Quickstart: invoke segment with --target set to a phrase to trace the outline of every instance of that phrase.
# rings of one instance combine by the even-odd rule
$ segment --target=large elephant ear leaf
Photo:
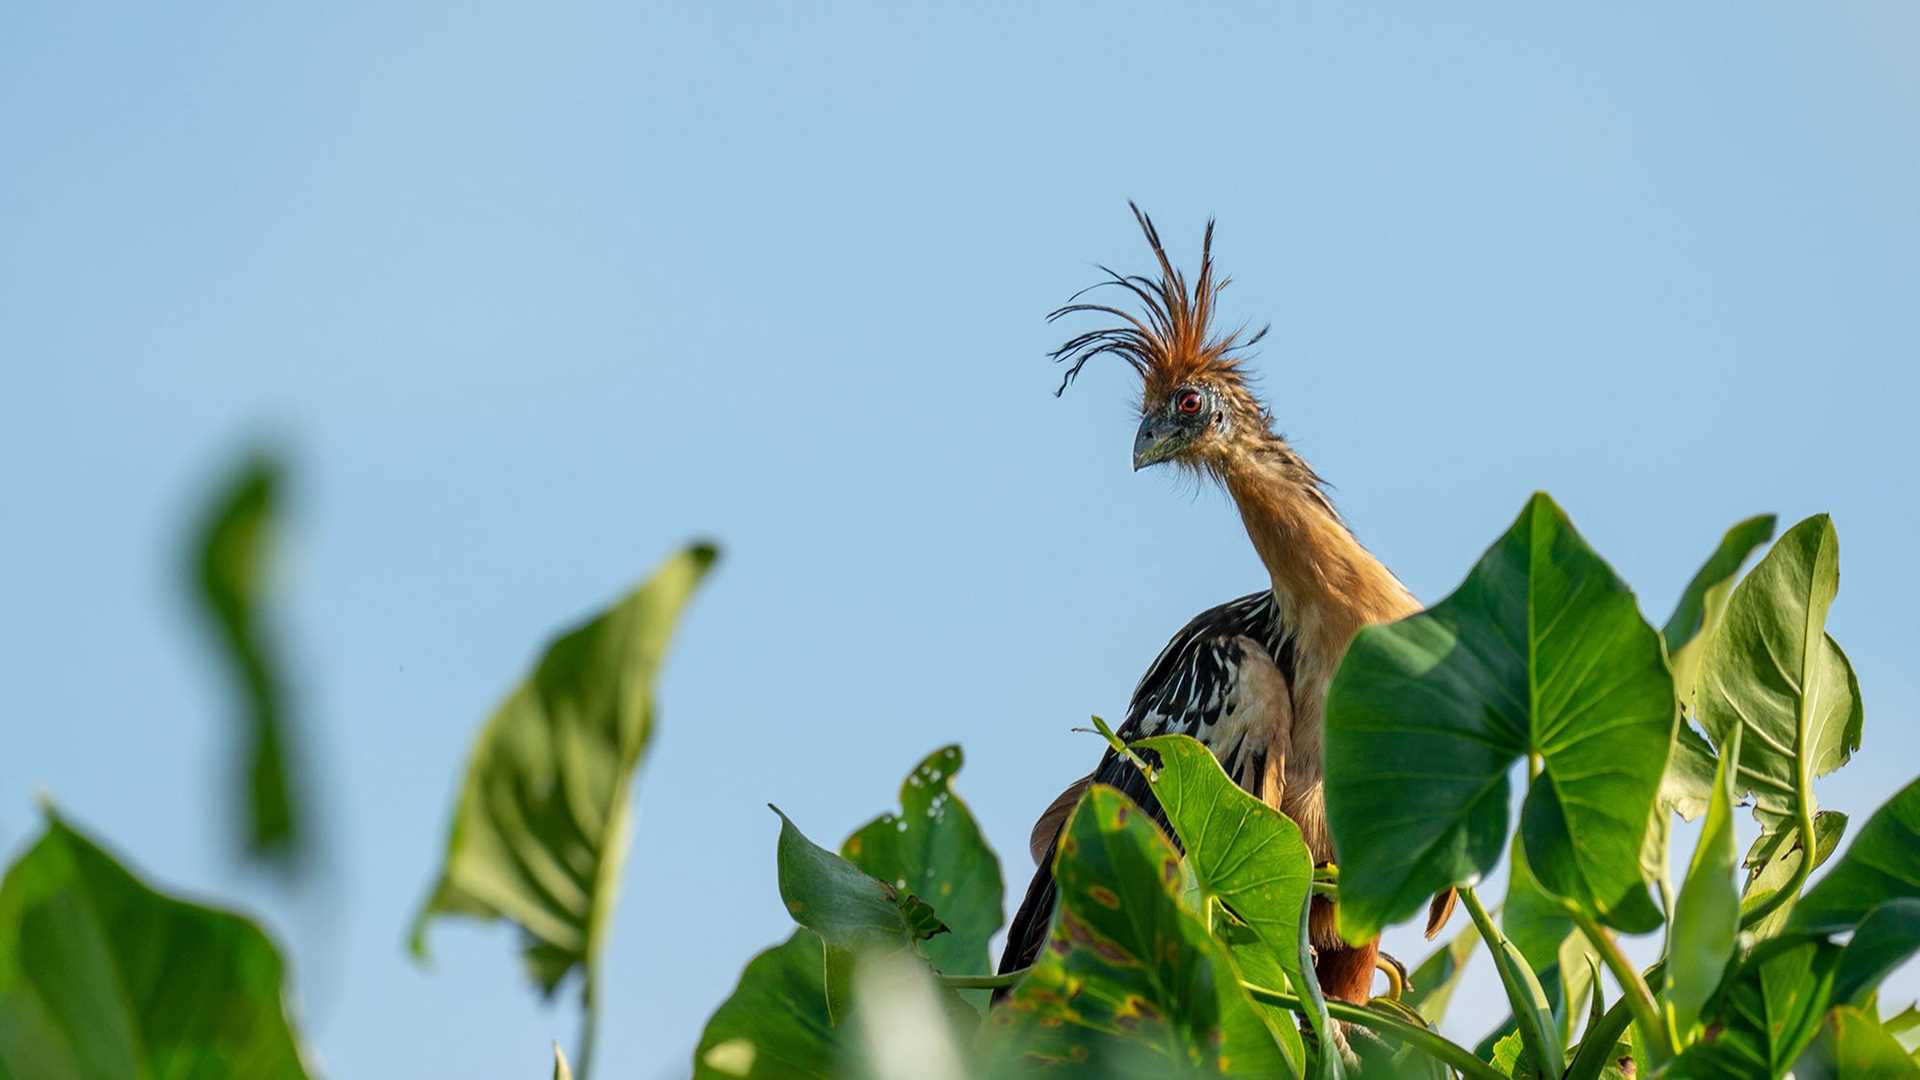
[[[0,1077],[111,1077],[242,1076],[296,1080],[309,1074],[290,1021],[282,956],[260,927],[240,916],[177,900],[150,888],[50,809],[42,836],[8,871],[0,890]]]
[[[1537,494],[1453,594],[1425,613],[1359,632],[1335,677],[1326,710],[1326,808],[1341,870],[1340,929],[1349,940],[1362,940],[1419,910],[1436,891],[1490,872],[1500,855],[1508,827],[1509,771],[1524,757],[1537,754],[1543,766],[1526,797],[1520,829],[1530,862],[1543,887],[1615,928],[1642,932],[1659,924],[1641,868],[1641,851],[1665,768],[1678,710],[1660,636],[1641,616],[1630,590],[1580,537],[1557,504]]]
[[[1799,818],[1803,795],[1809,802],[1804,814],[1811,818],[1811,781],[1843,765],[1860,744],[1862,709],[1852,669],[1844,654],[1823,629],[1838,586],[1838,540],[1830,520],[1821,514],[1801,522],[1780,539],[1750,574],[1733,589],[1720,627],[1707,642],[1701,659],[1696,701],[1699,718],[1716,746],[1725,747],[1736,725],[1745,729],[1735,791],[1754,795],[1754,814],[1769,833]]]
[[[515,688],[479,733],[458,798],[442,870],[412,929],[414,954],[425,957],[425,926],[432,916],[447,914],[510,920],[522,928],[529,973],[544,994],[550,994],[574,967],[591,967],[604,938],[625,851],[631,784],[653,728],[652,690],[678,617],[718,554],[712,545],[694,544],[668,559],[652,578],[612,607],[551,643],[531,675]]]
[[[1138,1075],[1190,1074],[1260,1077],[1297,1075],[1237,978],[1229,953],[1181,898],[1189,886],[1182,858],[1145,811],[1110,786],[1093,785],[1068,822],[1053,866],[1059,900],[1051,935],[1030,973],[991,1017],[1005,1042],[1017,1042],[1026,1058],[1085,1066],[1126,1057],[1129,1049],[1158,1058],[1158,1069]]]

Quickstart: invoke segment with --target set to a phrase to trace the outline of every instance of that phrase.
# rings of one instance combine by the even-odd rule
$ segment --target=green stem
[[[1526,1047],[1544,1076],[1557,1077],[1564,1071],[1565,1059],[1558,1028],[1554,1024],[1544,991],[1527,961],[1498,928],[1471,886],[1461,885],[1458,892],[1481,936],[1487,945],[1509,1000],[1512,1013]]]
[[[1390,1035],[1477,1080],[1504,1080],[1500,1073],[1465,1049],[1426,1028],[1417,1026],[1377,1011],[1330,999],[1325,1005],[1333,1018],[1357,1024],[1386,1035]],[[1241,985],[1257,1000],[1305,1014],[1309,1007],[1296,995],[1242,981]]]
[[[1572,918],[1599,953],[1623,990],[1623,1003],[1631,1010],[1636,1026],[1640,1029],[1641,1042],[1650,1059],[1648,1066],[1659,1066],[1677,1049],[1672,1032],[1663,1021],[1647,984],[1622,951],[1613,935],[1588,914],[1573,910]]]
[[[597,985],[598,981],[596,964],[588,963],[585,967],[585,976],[582,996],[583,1012],[579,1046],[573,1066],[573,1074],[576,1080],[588,1080],[591,1073],[593,1051],[596,1040],[598,1021]]]
[[[955,989],[997,989],[1014,985],[1028,974],[1030,968],[1021,968],[1016,970],[998,974],[986,975],[954,975],[941,974],[936,977],[944,986]]]

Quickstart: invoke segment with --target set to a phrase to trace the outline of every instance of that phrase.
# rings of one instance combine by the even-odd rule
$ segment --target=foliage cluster
[[[1920,779],[1877,810],[1841,849],[1848,818],[1817,803],[1814,786],[1860,747],[1863,713],[1853,669],[1824,626],[1838,586],[1837,537],[1825,516],[1796,524],[1742,577],[1740,567],[1774,535],[1771,517],[1730,529],[1659,630],[1549,497],[1536,495],[1452,594],[1426,612],[1360,633],[1338,672],[1326,712],[1326,800],[1339,863],[1316,871],[1296,825],[1234,785],[1202,745],[1174,735],[1125,746],[1096,718],[1095,727],[1151,780],[1175,838],[1114,788],[1092,787],[1069,818],[1053,869],[1060,896],[1048,946],[1031,970],[992,976],[988,943],[1005,919],[1002,869],[953,785],[963,759],[956,745],[934,751],[904,778],[898,803],[828,850],[776,810],[778,883],[794,932],[752,959],[700,1037],[691,1066],[696,1078],[1092,1075],[1600,1077],[1920,1076],[1920,1012],[1883,1009],[1876,988],[1920,947]],[[478,733],[444,852],[412,934],[418,954],[434,917],[503,918],[519,928],[528,975],[543,994],[577,982],[586,1019],[572,1068],[556,1049],[555,1076],[589,1073],[603,945],[630,826],[631,790],[654,724],[653,685],[677,621],[717,554],[695,543],[602,613],[556,639]],[[146,885],[49,805],[44,830],[0,884],[0,1077],[310,1076],[277,946],[249,919],[171,897]],[[197,536],[191,572],[239,691],[243,850],[286,866],[309,832],[262,604],[280,469],[256,460],[213,503]],[[1315,982],[1304,917],[1315,894],[1338,897],[1341,933],[1359,941],[1414,915],[1436,890],[1459,886],[1471,924],[1366,1006],[1326,1001]],[[1457,1046],[1437,1031],[1465,968],[1483,947],[1499,977],[1511,1016],[1478,1047]],[[1667,850],[1674,816],[1705,822],[1690,863],[1676,876]],[[1644,971],[1627,959],[1618,937],[1660,933],[1661,959]],[[1505,858],[1510,874],[1497,921],[1475,886]],[[1743,854],[1734,836],[1738,808],[1750,807],[1760,835]],[[1517,823],[1508,819],[1516,776],[1526,784]]]

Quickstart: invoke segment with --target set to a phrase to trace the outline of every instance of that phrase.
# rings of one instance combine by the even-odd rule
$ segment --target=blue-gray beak
[[[1182,450],[1188,442],[1187,433],[1167,417],[1156,414],[1151,414],[1142,418],[1134,443],[1132,460],[1135,471],[1170,459]]]

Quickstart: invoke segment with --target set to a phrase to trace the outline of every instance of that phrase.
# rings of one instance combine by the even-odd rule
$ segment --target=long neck
[[[1310,467],[1277,436],[1265,435],[1249,442],[1216,470],[1238,507],[1251,541],[1269,573],[1273,589],[1304,651],[1311,653],[1328,675],[1354,634],[1365,624],[1395,619],[1417,610],[1419,605],[1385,566],[1359,543],[1333,510]]]

